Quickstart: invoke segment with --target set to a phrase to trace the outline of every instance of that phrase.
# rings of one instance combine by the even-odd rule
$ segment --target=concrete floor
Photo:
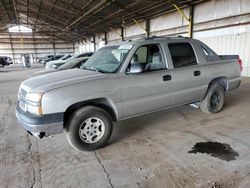
[[[14,114],[17,97],[18,86],[22,81],[41,68],[23,69],[14,65],[0,69],[0,187],[67,187],[104,188],[117,187],[122,188],[151,187],[155,188],[188,187],[207,187],[211,188],[232,187],[250,187],[250,91],[250,79],[245,79],[239,90],[227,94],[225,107],[220,113],[213,115],[204,114],[199,110],[186,106],[160,112],[124,121],[115,125],[113,135],[107,147],[93,152],[78,152],[71,148],[64,134],[40,140],[28,135],[17,123]],[[228,161],[206,154],[196,153],[188,153],[196,143],[209,141],[228,144],[240,155]],[[224,153],[220,155],[228,155]]]

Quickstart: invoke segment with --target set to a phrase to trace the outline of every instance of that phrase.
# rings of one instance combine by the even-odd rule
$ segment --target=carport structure
[[[250,132],[249,128],[250,82],[249,78],[243,78],[239,89],[227,95],[225,106],[222,112],[214,115],[209,115],[187,106],[166,110],[127,120],[116,124],[112,138],[106,147],[92,152],[77,152],[68,144],[63,134],[40,140],[28,135],[22,127],[17,123],[15,115],[18,89],[22,81],[31,77],[36,72],[42,69],[36,60],[46,55],[61,54],[76,54],[94,51],[106,44],[114,44],[123,40],[138,39],[147,36],[174,36],[178,35],[191,36],[202,41],[221,55],[239,54],[244,64],[242,75],[250,77],[250,0],[78,0],[0,0],[0,56],[8,56],[14,58],[14,63],[20,63],[21,54],[29,54],[33,59],[31,69],[24,69],[18,64],[0,68],[0,187],[83,187],[120,188],[173,187],[177,188],[188,187],[216,187],[241,188],[250,187]],[[225,146],[227,152],[218,155],[230,155],[231,159],[226,160],[204,153],[195,152],[195,146],[204,142],[210,144],[216,143]],[[9,28],[21,25],[32,29],[32,33],[8,32]],[[230,153],[232,148],[234,156]]]
[[[233,0],[222,1],[214,0],[109,0],[1,0],[0,5],[0,56],[9,56],[13,58],[15,63],[20,62],[20,58],[22,54],[29,53],[33,58],[33,62],[37,62],[37,59],[49,54],[66,54],[83,53],[97,50],[104,45],[119,42],[123,40],[138,39],[147,36],[175,36],[179,35],[191,37],[203,41],[218,53],[223,55],[234,54],[239,54],[243,62],[243,70],[242,75],[246,76],[250,76],[250,65],[249,44],[241,42],[250,40],[250,0],[241,0],[237,1]],[[9,33],[7,29],[17,25],[25,26],[32,29],[32,34]]]
[[[190,9],[190,14],[186,16],[181,10],[180,8],[191,7],[198,3],[202,2],[203,0],[156,0],[137,0],[139,1],[131,0],[126,1],[120,0],[99,0],[101,1],[93,0],[52,0],[54,1],[46,0],[1,0],[2,5],[0,11],[0,23],[1,31],[3,31],[14,25],[24,25],[33,29],[33,32],[43,35],[49,36],[53,38],[61,39],[69,41],[77,41],[95,36],[96,34],[103,33],[119,28],[123,29],[124,25],[128,25],[136,23],[146,20],[145,26],[141,25],[145,31],[145,33],[150,33],[149,19],[154,16],[164,14],[175,11],[179,11],[184,18],[190,20],[190,25],[192,20],[192,9]],[[124,38],[122,30],[120,34],[122,39]]]

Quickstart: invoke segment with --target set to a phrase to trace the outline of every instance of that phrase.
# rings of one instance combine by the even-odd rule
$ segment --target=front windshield
[[[83,69],[94,70],[103,73],[113,73],[117,72],[118,69],[122,63],[128,53],[132,47],[132,45],[118,45],[114,46],[110,46],[104,47],[100,49],[82,66],[80,67]]]
[[[72,55],[68,55],[64,57],[63,56],[62,60],[66,60],[72,57],[70,56]]]

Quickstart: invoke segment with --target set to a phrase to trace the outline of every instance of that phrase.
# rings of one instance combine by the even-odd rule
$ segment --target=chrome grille
[[[27,94],[27,93],[24,89],[20,89],[20,93],[19,94],[21,98],[25,99]]]
[[[18,101],[19,99],[18,103],[19,107],[24,111],[26,111],[25,98],[26,98],[27,92],[25,90],[21,88],[19,91],[18,96]]]

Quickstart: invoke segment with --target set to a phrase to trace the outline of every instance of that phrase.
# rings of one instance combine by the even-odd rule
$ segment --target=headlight
[[[38,115],[42,115],[42,109],[41,105],[37,106],[29,105],[31,104],[26,104],[26,110],[30,113]]]
[[[26,96],[26,100],[30,101],[31,102],[40,103],[42,98],[42,95],[44,94],[40,93],[28,93]]]
[[[28,93],[26,96],[26,110],[31,113],[34,114],[38,115],[42,115],[42,108],[41,104],[42,96],[44,94],[40,93]]]

